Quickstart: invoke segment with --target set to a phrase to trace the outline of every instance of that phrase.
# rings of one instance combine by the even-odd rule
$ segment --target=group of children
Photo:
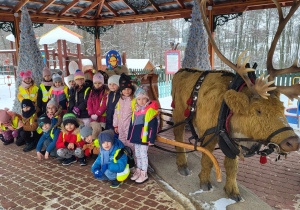
[[[39,88],[35,84],[30,71],[20,73],[22,80],[19,90],[18,98],[21,103],[21,110],[22,116],[6,109],[0,111],[0,139],[7,145],[14,142],[14,137],[18,146],[26,144],[22,151],[27,152],[36,148],[38,160],[47,159],[51,156],[56,157],[66,166],[79,161],[81,166],[87,165],[86,158],[93,156],[98,157],[92,166],[92,171],[95,177],[100,180],[111,180],[111,188],[116,188],[129,176],[127,157],[124,146],[130,147],[135,150],[136,168],[131,179],[137,183],[143,183],[148,180],[147,170],[148,166],[148,147],[154,144],[158,128],[158,103],[150,100],[147,92],[147,88],[135,86],[132,82],[131,77],[125,74],[120,75],[113,75],[109,78],[106,86],[102,73],[98,72],[93,75],[92,81],[86,81],[82,70],[77,70],[74,75],[67,76],[69,88],[64,85],[61,74],[52,74],[49,68],[43,68],[43,80]]]

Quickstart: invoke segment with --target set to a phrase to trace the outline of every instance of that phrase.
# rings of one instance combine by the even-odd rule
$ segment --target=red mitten
[[[90,156],[90,149],[86,149],[85,152],[85,156],[88,157]]]

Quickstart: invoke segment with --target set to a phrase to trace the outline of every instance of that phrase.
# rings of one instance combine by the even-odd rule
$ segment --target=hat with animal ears
[[[20,76],[23,77],[23,81],[28,78],[31,78],[32,80],[32,72],[28,70],[29,71],[24,72],[20,72]]]

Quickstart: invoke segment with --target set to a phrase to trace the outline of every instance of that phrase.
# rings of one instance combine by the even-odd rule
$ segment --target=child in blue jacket
[[[122,183],[128,176],[130,171],[127,162],[127,157],[125,153],[118,159],[116,158],[118,154],[124,146],[122,142],[118,139],[114,139],[114,135],[113,130],[106,130],[99,134],[100,153],[98,157],[94,163],[92,167],[92,171],[95,177],[99,180],[108,180],[112,181],[110,188],[118,188]]]
[[[36,148],[38,160],[42,160],[43,154],[45,155],[44,157],[45,159],[49,159],[49,155],[55,157],[57,156],[56,142],[61,130],[57,127],[57,118],[53,118],[51,119],[45,114],[43,114],[38,120],[38,126],[43,130],[43,134],[39,140]],[[42,151],[43,146],[45,149],[45,151]]]

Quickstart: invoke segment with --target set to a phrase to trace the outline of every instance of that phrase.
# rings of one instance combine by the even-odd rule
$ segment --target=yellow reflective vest
[[[27,89],[22,88],[24,87],[19,86],[19,91],[18,98],[20,102],[22,102],[24,98],[25,99],[29,99],[35,103],[36,103],[37,99],[37,93],[39,88],[35,85],[35,84],[31,86]]]
[[[40,84],[40,87],[43,95],[42,100],[44,103],[48,102],[48,101],[51,97],[50,93],[51,87],[48,92],[47,90],[44,85],[45,84]]]

